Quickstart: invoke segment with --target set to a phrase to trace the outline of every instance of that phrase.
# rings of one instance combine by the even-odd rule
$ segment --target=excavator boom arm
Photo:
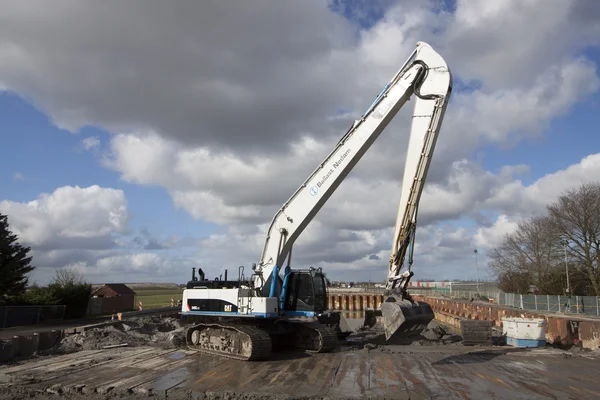
[[[434,111],[429,109],[437,104],[445,106],[451,86],[451,74],[443,58],[426,43],[420,41],[409,58],[383,90],[362,117],[356,121],[338,143],[335,148],[281,208],[275,215],[269,227],[260,261],[255,269],[254,284],[263,296],[277,296],[282,282],[279,272],[286,259],[291,256],[291,250],[295,241],[397,113],[414,93],[418,96],[413,119],[413,130],[416,126],[415,122],[421,113],[431,115]],[[429,165],[427,160],[424,171]]]
[[[410,254],[406,273],[401,273],[407,251],[413,249],[416,230],[418,207],[441,125],[451,92],[451,85],[447,85],[447,94],[439,95],[418,97],[415,104],[402,184],[399,206],[390,260],[387,284],[387,289],[393,289],[399,286],[405,286],[410,278],[412,259]],[[449,74],[445,70],[440,77],[440,80]],[[438,73],[430,68],[429,73],[433,74]],[[425,81],[423,86],[427,85],[430,81]]]

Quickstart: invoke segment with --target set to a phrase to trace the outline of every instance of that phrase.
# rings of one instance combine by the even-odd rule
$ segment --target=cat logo
[[[232,305],[225,305],[224,307],[224,311],[227,312],[231,312],[232,310]]]

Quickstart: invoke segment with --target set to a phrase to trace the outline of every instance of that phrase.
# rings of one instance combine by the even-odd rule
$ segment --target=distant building
[[[135,299],[136,293],[125,284],[104,284],[93,292],[88,306],[88,314],[94,315],[101,314],[107,314],[135,310]]]

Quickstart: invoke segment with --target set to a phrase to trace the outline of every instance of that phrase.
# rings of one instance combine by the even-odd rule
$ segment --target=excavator
[[[392,249],[390,256],[385,299],[379,310],[370,310],[364,323],[369,327],[378,324],[383,327],[387,342],[419,334],[435,316],[429,305],[412,299],[406,288],[411,279],[418,206],[444,114],[452,91],[452,75],[444,59],[427,43],[419,41],[410,56],[361,117],[353,123],[331,152],[274,215],[267,231],[260,260],[252,266],[252,275],[246,279],[240,266],[237,279],[219,278],[208,280],[200,268],[198,278],[194,273],[183,292],[180,317],[190,324],[186,334],[187,345],[191,350],[247,361],[268,359],[272,351],[283,347],[317,353],[330,352],[339,346],[341,315],[328,309],[326,276],[321,268],[291,269],[292,247],[303,231],[402,107],[415,95],[415,101]]]

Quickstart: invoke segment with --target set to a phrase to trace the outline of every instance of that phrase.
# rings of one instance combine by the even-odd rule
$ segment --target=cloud
[[[424,192],[415,247],[415,271],[420,279],[442,279],[471,278],[475,262],[472,249],[480,250],[480,278],[488,276],[485,266],[485,252],[500,243],[505,234],[515,229],[518,219],[544,213],[546,204],[552,202],[565,190],[576,184],[595,181],[600,171],[600,152],[586,157],[565,169],[548,174],[528,185],[516,178],[529,172],[525,165],[506,166],[496,174],[486,171],[479,165],[464,161],[455,163],[450,174],[451,178],[446,185],[431,186]],[[362,215],[357,217],[358,211],[337,214],[340,219],[316,217],[295,244],[292,265],[322,267],[332,275],[354,280],[370,278],[379,281],[385,278],[393,234],[392,215],[388,215],[387,222],[380,222],[379,228],[361,226]],[[199,241],[198,261],[209,265],[216,262],[226,265],[246,265],[246,272],[251,262],[257,262],[264,242],[266,226],[262,225],[257,230],[244,232],[233,230]],[[365,218],[372,217],[379,209],[376,205],[363,214]]]
[[[160,280],[181,281],[191,267],[197,265],[196,257],[185,255],[198,244],[198,240],[191,237],[158,237],[144,227],[135,234],[129,227],[129,213],[124,191],[95,185],[89,187],[67,186],[57,188],[51,193],[41,193],[36,200],[25,202],[0,201],[0,212],[8,216],[11,231],[18,235],[20,244],[31,247],[32,264],[36,267],[32,276],[33,280],[43,285],[52,279],[55,270],[62,268],[75,268],[81,271],[90,282],[121,282],[125,279],[151,281]],[[205,268],[208,272],[214,269]]]
[[[101,258],[92,263],[84,262],[77,262],[66,265],[66,268],[73,268],[81,272],[87,277],[98,279],[99,278],[104,279],[111,276],[115,277],[128,276],[145,277],[153,279],[159,277],[171,276],[178,273],[179,270],[188,265],[194,265],[192,260],[187,260],[183,258],[177,258],[165,259],[164,257],[154,253],[146,252],[130,254],[110,256]]]
[[[489,248],[498,245],[505,234],[514,230],[519,219],[526,218],[532,215],[546,215],[546,206],[558,199],[561,194],[570,189],[581,184],[598,182],[598,177],[600,173],[600,153],[595,153],[582,158],[579,163],[571,165],[565,169],[547,174],[530,185],[525,185],[519,180],[509,181],[496,187],[492,195],[486,199],[484,205],[486,209],[496,210],[500,213],[492,226],[479,228],[475,237],[477,243],[481,246]]]
[[[82,145],[86,151],[87,150],[88,150],[96,148],[100,145],[100,141],[98,137],[88,137],[82,140]]]
[[[94,185],[84,188],[77,186],[65,186],[58,188],[51,193],[43,193],[35,200],[27,202],[0,201],[0,210],[9,216],[9,222],[14,233],[18,235],[23,244],[34,247],[38,250],[45,249],[105,249],[114,246],[113,233],[123,233],[127,231],[128,215],[126,198],[123,191]]]
[[[491,91],[503,88],[516,89],[527,85],[538,77],[539,73],[557,62],[567,62],[580,54],[586,47],[600,44],[600,3],[581,0],[568,1],[558,0],[534,0],[530,1],[510,0],[498,1],[476,0],[458,0],[455,13],[448,17],[448,24],[440,39],[451,63],[463,78],[482,81]],[[543,18],[539,18],[542,8],[544,11]]]
[[[389,1],[349,8],[348,3],[332,2],[329,9],[319,2],[272,3],[261,0],[229,8],[220,2],[199,2],[182,5],[145,4],[142,13],[136,3],[58,1],[41,13],[35,7],[0,1],[5,12],[0,18],[0,87],[28,98],[60,127],[74,131],[90,124],[111,132],[100,162],[131,184],[164,187],[176,206],[197,219],[225,225],[225,232],[199,240],[194,258],[204,265],[247,265],[258,260],[267,224],[277,210],[325,157],[356,118],[360,116],[421,39],[430,42],[447,59],[455,77],[455,90],[444,121],[419,211],[418,262],[425,277],[469,271],[473,246],[488,248],[513,226],[517,217],[542,210],[544,203],[566,185],[583,179],[583,170],[594,170],[594,156],[527,186],[518,180],[528,173],[528,165],[504,166],[495,174],[473,160],[473,153],[485,146],[510,147],[545,134],[553,120],[566,115],[600,89],[597,67],[583,51],[600,43],[600,7],[593,2],[549,0],[517,1],[458,0],[455,10],[442,9],[438,2]],[[297,242],[294,255],[297,264],[319,265],[359,277],[385,275],[399,198],[412,106],[408,103],[351,173]],[[64,203],[75,222],[74,234],[36,206],[15,205],[13,214],[22,215],[23,236],[38,246],[58,251],[66,246],[82,249],[94,248],[105,253],[78,253],[84,269],[110,271],[113,265],[127,264],[131,274],[147,269],[156,274],[169,272],[178,242],[156,237],[149,230],[130,240],[112,238],[123,231],[126,217],[117,217],[115,224],[104,218],[121,203],[104,208],[91,205],[83,219],[80,203]],[[114,244],[134,247],[133,254],[107,253]],[[82,139],[83,148],[99,150],[99,137]],[[63,254],[60,262],[77,263]],[[28,27],[36,25],[36,36],[30,35]]]
[[[29,98],[50,115],[58,126],[74,131],[85,125],[97,125],[112,131],[151,129],[172,135],[182,142],[242,149],[264,150],[264,145],[283,147],[301,130],[322,131],[321,120],[334,112],[349,92],[344,85],[332,86],[334,79],[349,80],[348,71],[353,69],[352,54],[352,27],[348,21],[317,2],[276,3],[260,0],[251,4],[243,2],[232,8],[221,2],[196,3],[167,8],[160,4],[103,2],[84,3],[63,1],[39,14],[42,3],[31,3],[26,7],[4,0],[0,5],[5,12],[0,20],[0,75],[4,86]],[[36,35],[32,38],[27,32],[27,27],[36,25]],[[138,12],[142,4],[145,12]],[[331,65],[340,67],[336,72]]]

